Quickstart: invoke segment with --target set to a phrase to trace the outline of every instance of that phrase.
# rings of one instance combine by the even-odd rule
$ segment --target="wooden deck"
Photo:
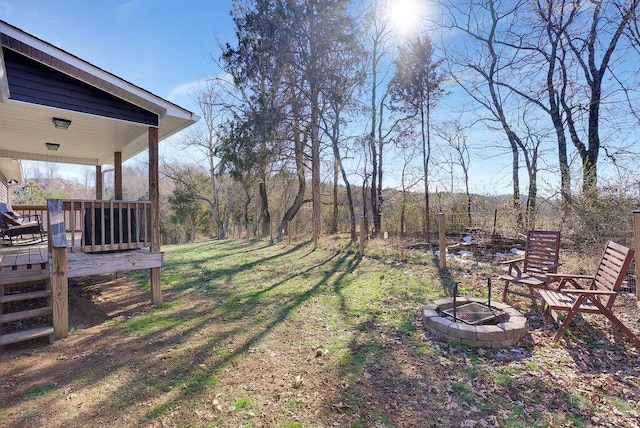
[[[35,244],[28,246],[19,245],[13,246],[0,246],[0,285],[8,285],[47,280],[49,276],[48,267],[48,254],[46,242],[43,244]]]
[[[7,333],[0,328],[0,346],[34,338],[48,336],[50,342],[66,336],[68,329],[68,311],[67,278],[125,271],[130,270],[159,268],[162,264],[162,253],[152,253],[148,248],[116,252],[94,253],[71,252],[67,249],[65,268],[66,274],[64,282],[56,284],[55,266],[51,269],[47,242],[27,245],[0,246],[0,327],[4,324],[35,318],[47,318],[48,325]],[[30,300],[34,302],[42,301],[42,297],[47,301],[34,309],[6,312],[4,307],[15,302]]]
[[[161,267],[162,263],[162,253],[151,253],[148,248],[134,250],[103,253],[68,252],[68,277],[70,278],[123,271]],[[47,242],[28,245],[0,246],[0,285],[7,285],[41,281],[49,278],[49,266]]]
[[[149,270],[152,305],[161,302],[160,283],[160,272],[163,256],[160,250],[157,226],[152,227],[150,202],[138,201],[65,201],[52,199],[48,201],[46,207],[24,207],[28,209],[40,210],[39,214],[47,219],[46,225],[48,242],[26,241],[2,242],[0,246],[0,325],[15,323],[4,331],[0,331],[0,345],[48,335],[50,342],[67,337],[69,312],[68,279],[78,277],[145,269]],[[20,301],[30,301],[31,309],[21,309]],[[22,321],[32,319],[25,328],[21,330]],[[44,317],[45,326],[34,326],[33,322],[40,323]]]

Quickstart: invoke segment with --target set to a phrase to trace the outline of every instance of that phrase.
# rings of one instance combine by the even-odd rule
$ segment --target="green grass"
[[[22,395],[23,398],[28,400],[33,399],[46,394],[57,389],[56,384],[47,383],[46,384],[38,385],[33,386],[25,390]]]
[[[142,335],[160,331],[161,330],[170,330],[188,321],[188,318],[183,316],[170,316],[160,313],[155,313],[144,315],[129,319],[121,323],[124,334],[137,335]]]
[[[162,416],[166,415],[168,413],[178,405],[177,403],[173,402],[166,402],[164,403],[159,405],[153,408],[153,410],[148,414],[149,419],[153,419]]]
[[[39,413],[36,409],[32,408],[28,408],[17,416],[17,420],[20,422],[25,423],[30,423],[35,422],[35,421],[37,417],[38,419]]]
[[[237,410],[238,409],[244,409],[249,408],[253,406],[252,401],[246,398],[242,398],[237,400],[233,403],[233,407]]]
[[[599,411],[585,394],[558,394],[556,373],[574,369],[574,356],[556,345],[551,349],[533,347],[527,360],[496,360],[496,351],[471,348],[426,333],[419,324],[422,305],[449,293],[444,285],[463,275],[469,267],[440,272],[429,257],[407,254],[408,264],[385,263],[390,254],[361,258],[351,250],[313,249],[311,245],[274,245],[253,241],[217,241],[163,247],[162,291],[166,301],[154,307],[143,305],[142,309],[104,323],[115,343],[95,343],[95,352],[80,363],[75,378],[67,384],[45,381],[24,391],[20,408],[0,411],[0,424],[22,418],[34,425],[61,390],[72,387],[93,393],[94,407],[129,418],[114,425],[160,425],[169,421],[178,426],[264,426],[263,413],[271,426],[285,427],[342,426],[402,426],[397,407],[408,405],[421,413],[416,421],[428,414],[437,423],[460,425],[461,414],[447,415],[446,402],[454,398],[470,419],[478,420],[487,415],[498,415],[502,427],[585,425],[579,414]],[[552,410],[526,408],[514,403],[523,389],[532,397],[551,397],[563,403],[567,415],[559,416]],[[636,410],[616,396],[605,396],[606,404],[631,417]],[[135,273],[143,287],[147,282],[147,274]],[[301,386],[292,386],[296,374],[305,379]],[[73,426],[78,420],[59,420],[60,425]],[[83,343],[93,347],[92,339],[82,335]],[[415,403],[402,403],[398,397],[410,397]],[[95,420],[88,424],[99,426],[107,419]],[[471,294],[473,286],[470,282],[464,288]],[[317,349],[329,351],[317,356]]]
[[[472,392],[472,388],[469,384],[461,382],[454,382],[450,384],[452,390],[457,393],[460,394],[469,394]]]
[[[621,411],[628,411],[632,409],[632,408],[628,401],[620,398],[618,397],[613,396],[608,399],[610,404],[617,409]]]
[[[510,375],[501,373],[497,373],[493,376],[495,384],[502,387],[509,387],[513,386],[514,382],[514,378]]]

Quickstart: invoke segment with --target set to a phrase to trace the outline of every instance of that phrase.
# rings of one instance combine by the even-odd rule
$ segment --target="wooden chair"
[[[612,307],[617,296],[634,255],[634,250],[625,247],[609,240],[605,249],[600,263],[594,276],[563,274],[549,274],[549,276],[560,281],[557,290],[541,290],[540,294],[545,303],[545,314],[551,313],[552,317],[560,326],[554,337],[554,341],[558,341],[576,314],[585,313],[602,314],[610,320],[639,347],[640,341],[612,312]],[[563,322],[559,323],[556,311],[563,311],[568,313]],[[580,280],[587,280],[587,288],[580,284]],[[568,282],[573,288],[564,288]]]
[[[547,288],[549,281],[547,274],[556,272],[559,265],[560,231],[552,231],[532,230],[527,233],[524,257],[506,261],[501,264],[508,264],[508,272],[498,278],[506,281],[501,300],[506,301],[508,294],[512,294],[539,300],[539,295],[536,290]],[[529,292],[513,289],[513,285],[527,288]],[[522,268],[519,266],[522,261]]]

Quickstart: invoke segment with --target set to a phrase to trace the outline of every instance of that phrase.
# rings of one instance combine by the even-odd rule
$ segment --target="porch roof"
[[[158,128],[159,140],[164,139],[195,123],[199,118],[191,112],[19,29],[0,20],[0,158],[45,161],[89,165],[113,164],[114,152],[121,152],[123,161],[145,150],[148,145],[147,131],[150,126]],[[52,122],[53,117],[70,120],[71,124],[67,130],[55,128]],[[48,149],[45,142],[60,145],[56,151]]]

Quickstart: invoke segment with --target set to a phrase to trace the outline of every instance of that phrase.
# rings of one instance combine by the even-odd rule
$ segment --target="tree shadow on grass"
[[[290,280],[307,272],[325,267],[325,274],[310,287],[303,292],[285,295],[275,304],[271,301],[268,306],[280,308],[273,312],[269,320],[260,324],[259,328],[249,325],[254,332],[239,344],[216,360],[215,364],[207,368],[206,378],[214,377],[224,369],[236,359],[246,354],[279,325],[286,321],[292,312],[321,292],[334,276],[336,272],[340,272],[335,280],[338,281],[357,267],[360,262],[360,258],[348,253],[334,253],[305,270],[281,279],[263,289],[245,295],[247,305],[223,307],[213,318],[209,317],[200,324],[193,325],[187,334],[200,330],[204,324],[215,319],[240,319],[244,317],[259,305],[261,297]],[[248,331],[236,331],[232,330],[220,335],[195,349],[192,352],[194,367],[207,363],[211,358],[211,350],[237,335]],[[195,382],[178,395],[156,406],[149,414],[150,419],[157,416],[153,413],[163,409],[171,409],[179,405],[183,400],[188,400],[205,392],[208,387],[206,382]],[[169,377],[178,376],[185,368],[176,368],[167,374]],[[265,262],[273,259],[273,256],[260,259]],[[257,265],[260,261],[255,261],[252,265]]]

